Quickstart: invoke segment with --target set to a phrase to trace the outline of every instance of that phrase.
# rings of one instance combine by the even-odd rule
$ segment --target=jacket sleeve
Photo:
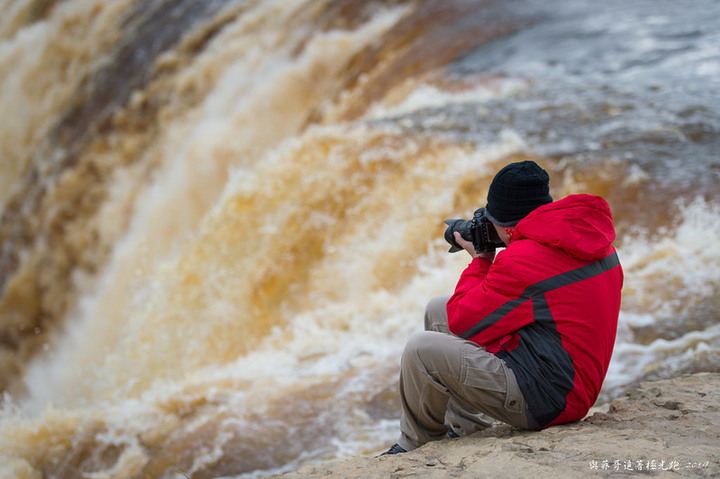
[[[463,272],[458,282],[454,293],[447,306],[449,328],[455,334],[485,346],[509,339],[514,332],[533,321],[533,314],[531,301],[516,303],[527,285],[523,279],[522,270],[514,260],[512,253],[507,249],[498,253],[493,264],[485,258],[475,258]],[[477,325],[479,329],[474,335],[468,337],[468,331]]]

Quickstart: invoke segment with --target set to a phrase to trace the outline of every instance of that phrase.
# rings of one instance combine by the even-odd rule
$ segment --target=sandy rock
[[[479,478],[516,477],[566,479],[584,477],[601,478],[637,475],[656,477],[720,477],[720,373],[703,373],[660,381],[643,383],[604,408],[596,408],[582,421],[535,432],[522,431],[506,425],[498,426],[469,437],[430,443],[416,450],[401,455],[359,457],[306,466],[278,477],[283,479],[325,477],[360,478],[437,478],[456,477]]]

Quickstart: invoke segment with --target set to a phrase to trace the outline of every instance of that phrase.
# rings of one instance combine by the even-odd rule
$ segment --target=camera
[[[455,231],[459,232],[464,239],[471,241],[477,253],[493,252],[498,247],[506,247],[498,235],[492,223],[485,217],[485,207],[475,210],[472,220],[454,219],[448,219],[444,221],[448,226],[444,234],[445,239],[451,246],[449,252],[453,253],[462,250],[455,240],[454,235]]]

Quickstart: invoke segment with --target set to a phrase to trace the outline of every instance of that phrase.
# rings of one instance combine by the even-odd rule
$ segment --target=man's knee
[[[424,320],[425,324],[425,330],[448,332],[447,321],[447,303],[450,297],[446,295],[432,298],[428,303],[425,310]]]
[[[417,332],[411,335],[407,342],[403,353],[403,357],[408,356],[421,356],[426,354],[426,350],[432,345],[432,335],[427,331],[420,331],[422,332]]]
[[[434,314],[446,312],[447,303],[450,297],[446,295],[442,295],[438,296],[432,298],[427,304],[426,309],[426,313],[434,313]]]
[[[422,365],[426,370],[451,370],[459,366],[460,356],[460,349],[455,342],[459,339],[443,333],[432,331],[421,331],[413,334],[409,339],[405,347],[403,354],[403,363],[406,364]]]

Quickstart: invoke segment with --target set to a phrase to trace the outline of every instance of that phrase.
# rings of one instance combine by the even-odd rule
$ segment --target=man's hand
[[[462,237],[460,233],[456,231],[454,234],[455,241],[464,249],[469,253],[472,258],[481,257],[487,259],[491,262],[493,262],[495,256],[495,252],[479,253],[481,254],[476,253],[472,242],[466,240]]]

